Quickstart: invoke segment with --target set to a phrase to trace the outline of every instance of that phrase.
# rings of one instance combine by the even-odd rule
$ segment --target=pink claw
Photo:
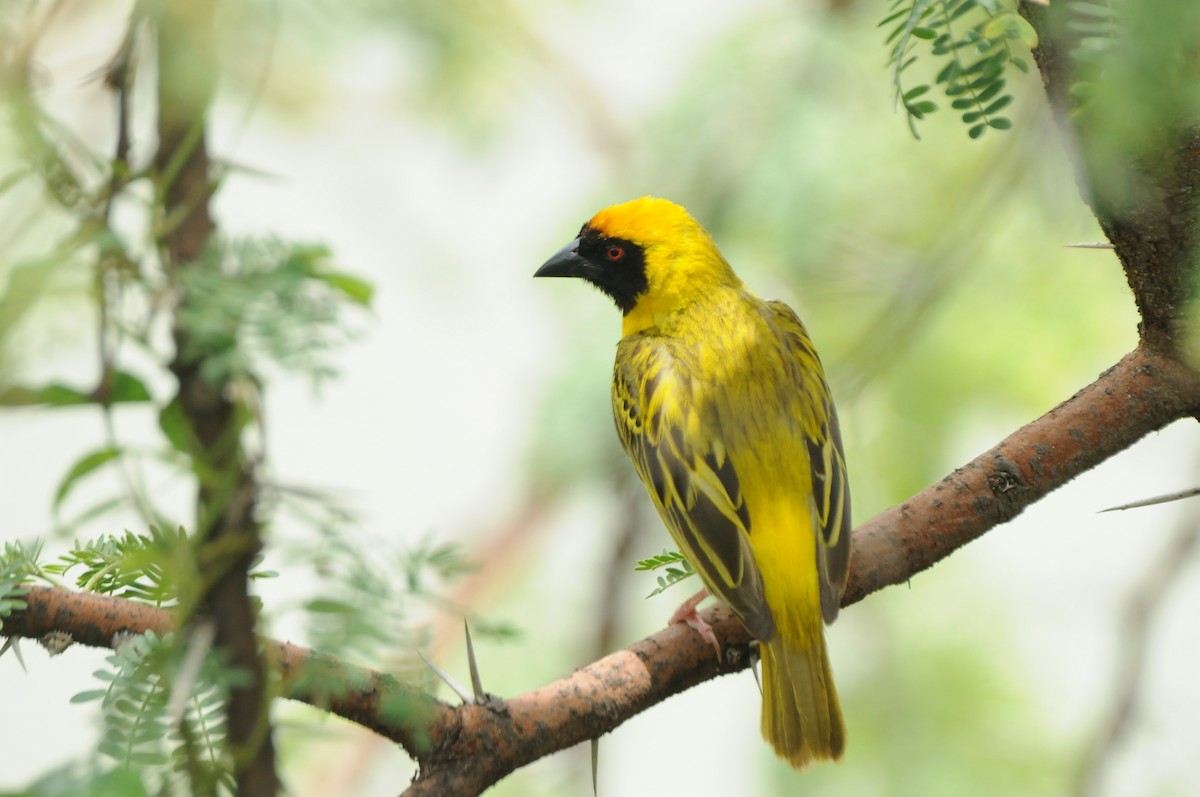
[[[695,630],[701,638],[713,646],[719,661],[722,657],[720,645],[710,624],[701,618],[696,610],[696,606],[710,595],[707,589],[702,589],[679,606],[669,620],[669,624],[685,623]]]

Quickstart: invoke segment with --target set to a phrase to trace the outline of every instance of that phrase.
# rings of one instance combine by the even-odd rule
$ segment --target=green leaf
[[[41,405],[53,407],[78,406],[97,402],[101,398],[91,391],[87,392],[59,383],[52,383],[39,388],[15,386],[0,391],[0,406],[34,406]],[[125,372],[117,371],[112,374],[109,385],[108,400],[110,404],[117,403],[143,402],[150,400],[150,395],[144,384],[136,377]]]
[[[69,703],[76,704],[90,702],[104,698],[108,694],[108,690],[104,689],[97,689],[95,690],[89,690],[77,693],[70,698]]]
[[[684,555],[677,551],[664,551],[662,553],[647,559],[639,560],[635,569],[637,571],[648,571],[660,568],[675,563],[686,563],[685,566],[690,567],[690,564]]]
[[[1024,18],[1019,15],[1015,15],[1015,30],[1021,42],[1031,49],[1036,48],[1039,40],[1037,33],[1033,26]],[[1016,59],[1013,59],[1014,63]]]
[[[988,75],[988,74],[995,75],[997,71],[1002,69],[1005,56],[1003,52],[999,52],[979,59],[966,67],[964,71],[965,74],[973,74],[978,73]]]
[[[106,447],[87,453],[74,463],[57,488],[52,504],[53,508],[56,512],[78,481],[120,456],[123,450],[116,447]]]
[[[984,37],[994,40],[1002,38],[1008,31],[1014,27],[1013,19],[1016,15],[1010,12],[1006,12],[993,17],[985,23],[980,30]]]
[[[143,382],[135,376],[123,371],[114,371],[111,376],[108,387],[108,404],[145,402],[150,401],[152,397]]]
[[[949,81],[956,77],[960,72],[959,65],[956,60],[950,60],[939,72],[934,81],[939,84]]]
[[[1002,79],[989,85],[974,98],[980,104],[987,102],[1004,88],[1006,81]]]
[[[354,607],[347,603],[331,599],[314,599],[306,604],[305,607],[308,611],[316,613],[343,614],[351,614],[355,611]]]
[[[37,391],[30,388],[19,386],[13,386],[0,391],[0,406],[14,407],[21,406],[30,406],[40,403],[37,397]]]
[[[193,450],[191,429],[178,398],[175,398],[160,411],[158,419],[159,427],[173,448],[181,453],[190,456]]]
[[[912,29],[911,34],[918,39],[929,40],[935,39],[937,37],[937,33],[933,29],[926,27],[919,26]]]
[[[657,595],[680,581],[695,575],[695,571],[691,564],[682,553],[674,551],[665,552],[652,558],[639,561],[636,569],[641,571],[650,570],[666,567],[666,575],[661,575],[656,578],[657,588],[648,594],[647,598]]]
[[[365,280],[344,272],[319,272],[312,275],[314,279],[324,282],[342,294],[352,302],[364,307],[369,307],[372,301],[374,293],[374,286]]]
[[[1006,95],[1001,97],[984,109],[984,113],[990,116],[1011,103],[1012,99],[1012,95]]]
[[[1012,121],[1004,117],[998,117],[989,120],[987,124],[994,129],[1005,130],[1012,128]]]
[[[923,115],[933,112],[937,107],[933,101],[926,100],[909,105],[908,107],[911,113],[918,115]]]
[[[993,85],[997,78],[996,74],[987,73],[980,76],[966,85],[968,91],[980,92]]]
[[[74,388],[59,384],[52,384],[37,390],[38,403],[53,406],[71,406],[90,403],[92,399],[90,394],[82,392]]]
[[[97,518],[102,517],[124,507],[129,504],[129,498],[123,494],[110,497],[94,505],[68,521],[64,521],[58,528],[62,530],[76,529],[85,525]]]
[[[967,0],[952,11],[949,16],[949,21],[952,22],[958,19],[965,14],[977,7],[977,2],[974,0]]]
[[[978,139],[982,135],[986,128],[986,125],[981,123],[970,128],[968,134],[971,139]]]
[[[90,403],[91,399],[90,395],[61,384],[52,384],[37,389],[16,386],[0,391],[0,406],[27,406],[44,405],[56,407],[63,406],[72,406]]]
[[[928,92],[930,88],[926,83],[909,90],[902,95],[902,99],[906,101],[914,99]]]

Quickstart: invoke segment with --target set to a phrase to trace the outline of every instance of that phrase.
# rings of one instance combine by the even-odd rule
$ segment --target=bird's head
[[[535,277],[581,277],[612,298],[625,317],[625,334],[654,325],[659,316],[679,310],[704,298],[715,288],[740,284],[709,234],[683,207],[664,199],[645,197],[603,209],[583,225],[578,236],[553,256],[535,273]]]

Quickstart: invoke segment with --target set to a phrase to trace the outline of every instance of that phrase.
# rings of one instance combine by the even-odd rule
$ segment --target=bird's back
[[[715,549],[717,563],[738,557],[720,554],[746,547],[753,556],[745,563],[758,573],[741,585],[735,573],[729,573],[732,584],[705,572],[703,555],[698,568],[711,590],[741,614],[758,619],[759,632],[780,622],[791,626],[802,618],[774,617],[767,605],[784,606],[794,601],[813,606],[817,583],[813,541],[808,440],[820,424],[821,395],[802,376],[812,363],[799,362],[787,335],[807,337],[802,326],[783,325],[777,311],[739,286],[713,295],[660,325],[626,337],[618,345],[614,384],[614,410],[621,439],[652,495],[664,493],[663,485],[655,489],[656,468],[646,451],[661,459],[663,447],[682,458],[686,471],[668,486],[686,493],[680,479],[694,479],[700,492],[712,486],[721,516],[689,535],[688,503],[695,506],[696,496],[679,495],[684,512],[675,511],[660,498],[656,503],[672,535],[691,558],[694,535]],[[735,490],[720,482],[722,474],[736,482]],[[627,417],[633,407],[642,418]]]

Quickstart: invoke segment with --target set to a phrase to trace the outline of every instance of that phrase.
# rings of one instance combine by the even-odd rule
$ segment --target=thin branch
[[[421,769],[409,795],[476,794],[514,770],[544,756],[607,733],[644,710],[705,680],[748,667],[750,634],[725,608],[717,607],[705,612],[726,654],[719,663],[706,643],[684,626],[672,626],[552,683],[508,700],[452,708],[382,674],[362,670],[303,649],[271,643],[272,655],[286,671],[287,696],[317,705],[397,741],[418,760]],[[918,495],[864,523],[854,531],[854,552],[844,607],[889,585],[902,583],[987,531],[1016,516],[1028,505],[1154,430],[1200,411],[1200,376],[1174,360],[1139,348],[1067,401]],[[170,614],[138,604],[49,588],[33,588],[27,598],[29,608],[6,619],[5,633],[38,637],[55,628],[71,632],[77,642],[107,646],[116,631],[170,628]],[[319,662],[324,678],[296,678],[295,662]],[[350,685],[348,690],[317,688],[331,683]]]
[[[282,678],[283,696],[329,711],[398,743],[417,759],[430,748],[424,728],[449,707],[386,674],[360,668],[296,645],[263,640],[266,657],[276,664]],[[95,593],[73,591],[59,587],[29,586],[24,610],[16,611],[4,620],[3,633],[13,636],[40,639],[55,630],[69,633],[73,643],[102,648],[114,648],[124,634],[140,634],[149,631],[162,635],[176,628],[173,612],[143,603]]]

